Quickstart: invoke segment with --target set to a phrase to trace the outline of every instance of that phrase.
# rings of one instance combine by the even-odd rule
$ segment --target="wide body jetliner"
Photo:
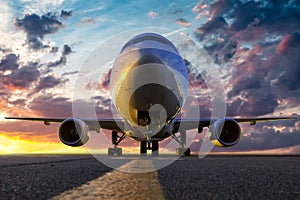
[[[270,118],[211,118],[179,119],[179,114],[187,96],[188,86],[188,73],[183,59],[173,44],[167,39],[159,34],[151,33],[145,33],[136,36],[127,42],[123,47],[119,55],[115,60],[110,79],[110,87],[112,100],[117,110],[123,119],[105,119],[99,118],[95,119],[75,118],[41,118],[19,117],[7,117],[7,119],[42,121],[47,125],[53,122],[61,123],[58,132],[59,139],[66,145],[75,147],[83,145],[89,140],[88,133],[98,127],[112,131],[112,147],[108,149],[108,155],[121,155],[123,150],[117,146],[126,136],[140,142],[140,151],[141,155],[146,155],[147,150],[152,150],[152,155],[158,155],[159,147],[159,142],[171,136],[180,144],[180,148],[176,148],[176,155],[190,155],[190,149],[185,147],[186,143],[186,130],[197,129],[200,134],[204,127],[209,127],[211,141],[215,144],[222,147],[228,147],[237,144],[242,135],[241,129],[238,123],[243,122],[249,122],[252,126],[257,122],[274,120],[295,119],[290,117]]]

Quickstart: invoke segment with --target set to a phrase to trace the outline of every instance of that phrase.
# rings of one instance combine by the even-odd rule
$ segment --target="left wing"
[[[216,121],[221,118],[202,118],[198,119],[174,119],[173,123],[174,125],[174,131],[176,132],[180,130],[186,130],[197,129],[202,130],[203,127],[209,127],[211,123],[215,122]],[[276,121],[281,120],[294,120],[298,118],[296,117],[265,117],[261,118],[229,118],[227,119],[232,119],[239,123],[249,122],[250,124],[251,125],[255,125],[257,121],[258,122]]]
[[[96,119],[80,118],[80,120],[84,121],[89,127],[90,128],[96,127],[96,128],[100,126],[102,129],[106,129],[119,132],[123,132],[124,128],[125,121],[122,119],[100,119],[102,118]],[[57,123],[60,123],[69,118],[42,118],[22,117],[5,117],[5,119],[22,120],[33,121],[37,121],[44,122],[45,125],[51,125],[49,124],[53,122]]]

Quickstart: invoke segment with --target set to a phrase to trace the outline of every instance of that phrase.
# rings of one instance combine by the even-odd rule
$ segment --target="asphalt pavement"
[[[81,155],[44,155],[34,156],[0,156],[0,199],[125,199],[300,199],[300,157],[296,156],[210,156],[200,159],[196,156],[184,157],[159,170],[155,170],[163,161],[169,161],[171,156],[164,156],[148,159],[137,156],[107,157],[107,161],[113,160],[114,168],[108,167],[91,156]],[[147,168],[148,173],[136,173]],[[123,171],[131,171],[129,173]]]

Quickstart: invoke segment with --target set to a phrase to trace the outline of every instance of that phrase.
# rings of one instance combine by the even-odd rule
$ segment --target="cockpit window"
[[[150,40],[162,43],[163,44],[165,44],[175,49],[177,48],[170,42],[170,41],[165,38],[159,36],[155,34],[146,34],[142,35],[138,36],[140,37],[134,38],[125,44],[121,50],[122,53],[126,48],[130,46],[146,40]]]

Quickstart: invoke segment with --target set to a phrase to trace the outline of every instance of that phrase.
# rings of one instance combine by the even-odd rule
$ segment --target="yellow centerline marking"
[[[164,195],[163,190],[158,179],[158,174],[151,160],[134,160],[122,166],[117,169],[98,178],[88,182],[76,188],[66,191],[59,195],[52,198],[53,200],[60,199],[126,199],[165,199]],[[140,173],[144,171],[153,171],[146,173]],[[126,173],[121,171],[127,171],[133,173]]]

